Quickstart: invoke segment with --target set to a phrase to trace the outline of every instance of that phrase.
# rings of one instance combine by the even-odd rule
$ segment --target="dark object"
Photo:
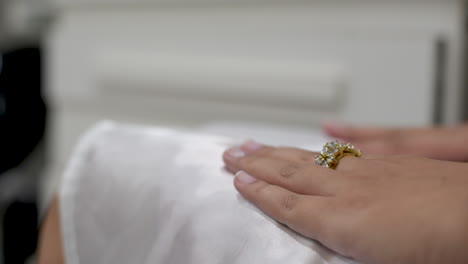
[[[44,134],[46,113],[45,105],[41,96],[41,63],[40,50],[36,48],[28,48],[11,52],[4,54],[0,74],[0,174],[9,169],[17,166],[28,156],[42,138]]]
[[[2,57],[0,71],[0,178],[10,176],[5,176],[4,172],[17,167],[32,153],[44,136],[46,120],[46,108],[41,95],[41,53],[39,48],[25,48],[6,53]],[[23,264],[36,250],[38,228],[37,199],[37,186],[35,182],[33,188],[1,202],[1,206],[6,206],[5,214],[1,216],[3,220],[3,234],[4,264]],[[19,175],[27,178],[32,175]],[[30,177],[32,183],[37,179]],[[1,186],[5,190],[9,186]]]
[[[8,206],[4,216],[4,239],[5,243],[4,248],[4,256],[5,264],[22,264],[35,252],[38,233],[37,207],[35,202],[14,202]]]

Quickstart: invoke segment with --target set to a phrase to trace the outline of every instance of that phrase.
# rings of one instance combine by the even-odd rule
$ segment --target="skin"
[[[235,188],[246,198],[274,219],[305,236],[316,240],[334,251],[363,263],[396,264],[468,263],[468,164],[410,156],[365,157],[361,158],[346,157],[341,160],[336,170],[321,167],[314,164],[315,153],[299,149],[264,146],[254,142],[248,142],[241,146],[232,148],[226,151],[223,156],[227,169],[237,174],[234,181]]]
[[[60,228],[59,209],[58,199],[54,199],[44,219],[39,240],[38,257],[37,264],[63,264],[64,262],[62,245]]]

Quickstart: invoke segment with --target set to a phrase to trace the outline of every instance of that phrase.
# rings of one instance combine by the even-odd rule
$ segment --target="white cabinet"
[[[455,1],[445,1],[397,3],[382,1],[343,1],[278,4],[260,0],[257,5],[241,3],[231,6],[210,1],[200,1],[205,4],[164,4],[159,1],[143,4],[115,4],[102,0],[102,5],[64,0],[49,42],[51,93],[59,107],[75,103],[83,106],[92,105],[129,113],[132,109],[144,106],[144,101],[148,101],[148,112],[156,103],[159,107],[155,111],[170,101],[167,110],[180,109],[172,101],[179,101],[186,106],[193,103],[196,109],[188,109],[203,112],[198,102],[209,112],[225,103],[250,109],[263,108],[271,110],[267,116],[252,114],[257,117],[282,123],[283,111],[291,111],[291,118],[302,126],[326,117],[361,123],[373,122],[390,125],[410,125],[431,124],[434,118],[433,104],[441,99],[435,98],[436,76],[444,75],[444,82],[439,84],[444,90],[446,103],[444,120],[455,121],[458,117],[456,99],[459,94],[459,70],[461,63],[461,19],[460,4]],[[227,113],[235,119],[241,111],[233,110],[215,117],[223,120]],[[116,109],[112,106],[119,98],[125,100],[127,108],[119,103]],[[438,48],[443,50],[445,57],[437,58]],[[162,114],[158,112],[149,121],[157,121]],[[181,123],[185,121],[183,117],[175,116]],[[442,61],[447,68],[438,67]]]

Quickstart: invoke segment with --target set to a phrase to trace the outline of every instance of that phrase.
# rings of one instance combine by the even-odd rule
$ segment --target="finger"
[[[303,194],[328,196],[335,195],[345,190],[350,181],[349,177],[340,177],[340,170],[347,171],[346,168],[358,167],[352,163],[360,163],[359,159],[351,159],[354,157],[346,157],[341,160],[337,170],[326,168],[312,164],[303,164],[259,155],[259,153],[255,153],[241,158],[226,161],[226,166],[234,173],[238,171],[245,171],[255,177],[271,184],[277,185],[292,191]]]
[[[274,158],[276,159],[280,159],[296,163],[307,164],[315,164],[315,159],[316,153],[309,151],[295,148],[283,147],[273,147],[265,145],[260,144],[253,141],[249,141],[239,146],[233,147],[227,150],[223,154],[223,159],[225,163],[228,170],[235,173],[239,170],[234,166],[237,162],[237,160],[248,155],[254,155]]]
[[[311,238],[320,240],[322,231],[323,233],[327,224],[326,218],[327,208],[330,208],[329,204],[332,198],[308,196],[295,193],[278,186],[272,185],[263,181],[256,179],[244,172],[239,172],[234,180],[234,184],[236,188],[246,199],[250,201],[271,217],[280,222],[288,226],[294,230]]]
[[[240,160],[237,165],[239,170],[245,171],[257,178],[272,184],[277,185],[292,191],[303,194],[314,195],[321,195],[328,196],[336,194],[333,185],[337,185],[337,180],[335,175],[337,172],[329,169],[312,165],[305,165],[282,160],[273,159],[268,157],[249,156]]]
[[[256,141],[248,141],[239,146],[238,152],[239,151],[243,152],[243,155],[253,154],[275,158],[287,160],[300,163],[314,163],[314,159],[317,154],[318,153],[302,149],[290,147],[274,147],[255,142]]]
[[[269,157],[278,160],[282,160],[289,161],[294,163],[310,165],[315,164],[315,158],[318,153],[306,150],[296,148],[284,147],[273,147],[257,143],[253,141],[249,141],[239,146],[233,147],[227,150],[223,154],[223,159],[228,168],[233,172],[236,172],[241,169],[236,165],[242,158],[255,156],[256,157]],[[345,157],[343,162],[340,159],[340,169],[348,167],[349,166],[341,163],[344,163],[354,166],[358,160]]]
[[[397,132],[393,129],[382,128],[376,127],[358,127],[333,123],[323,123],[322,127],[325,133],[329,136],[333,138],[338,138],[338,139],[351,141],[362,140],[373,138],[378,138],[382,137],[383,138],[391,135]]]
[[[289,161],[302,164],[315,164],[315,157],[319,154],[316,152],[297,148],[287,147],[275,147],[264,145],[253,141],[249,141],[239,146],[228,149],[223,155],[223,159],[227,165],[234,163],[238,159],[245,156],[249,155],[253,155],[267,157]],[[234,166],[226,166],[231,168],[230,171],[237,172]]]
[[[252,148],[248,146],[253,142],[247,142],[239,147],[242,149],[247,149],[246,154],[253,154],[261,156],[269,157],[273,158],[286,160],[299,163],[309,164],[313,164],[315,161],[315,156],[319,153],[297,148],[289,147],[275,147],[263,145],[259,147],[253,152],[247,151]]]
[[[389,139],[384,140],[380,139],[370,139],[368,140],[357,140],[353,142],[356,148],[360,149],[364,153],[371,155],[376,155],[381,157],[384,156],[393,155],[402,152],[401,144],[394,140],[389,142]]]
[[[266,147],[260,149],[253,154],[258,155],[262,155],[273,158],[285,160],[302,164],[306,164],[311,165],[315,164],[315,157],[320,153],[307,150],[297,148],[287,147],[270,147],[266,146]],[[341,166],[339,166],[340,170],[346,168],[348,169],[355,166],[358,160],[349,160],[350,156],[342,158],[343,162],[340,161]],[[372,158],[381,157],[382,155],[377,156],[373,154],[377,152],[368,152],[366,148],[363,153],[371,153],[371,155],[365,155],[359,158],[367,159]],[[380,147],[377,143],[376,146],[370,144],[369,148]],[[358,145],[355,145],[356,149],[363,151]],[[341,164],[342,163],[347,164],[345,165]],[[365,146],[367,149],[367,144]],[[376,154],[381,154],[380,152]]]
[[[268,147],[261,150],[256,154],[268,157],[285,160],[298,163],[305,164],[315,164],[315,157],[319,154],[316,152],[297,148],[289,147],[278,147],[274,148]]]

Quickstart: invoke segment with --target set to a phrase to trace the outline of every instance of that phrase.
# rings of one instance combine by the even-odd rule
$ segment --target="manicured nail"
[[[241,183],[246,184],[250,184],[256,181],[256,179],[250,175],[243,171],[240,171],[236,173],[236,180],[240,182]]]
[[[226,154],[235,159],[243,157],[247,154],[239,147],[233,147],[226,151]]]
[[[264,145],[256,142],[252,140],[250,140],[242,144],[240,148],[248,154],[249,154],[258,150],[263,147],[264,147]]]

